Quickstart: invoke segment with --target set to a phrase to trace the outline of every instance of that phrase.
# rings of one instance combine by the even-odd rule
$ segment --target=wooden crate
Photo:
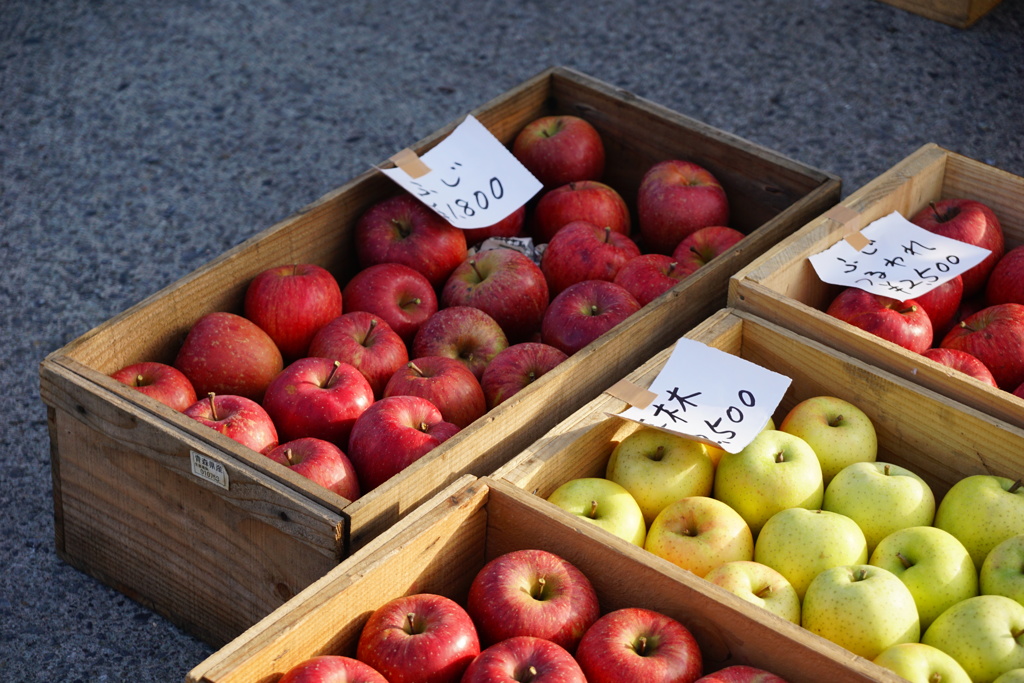
[[[826,314],[827,306],[842,288],[821,282],[807,258],[824,250],[842,238],[895,211],[909,218],[933,201],[956,196],[983,201],[993,209],[1004,229],[1007,250],[1024,243],[1024,179],[949,151],[929,143],[848,197],[839,204],[857,214],[844,224],[822,214],[735,274],[730,284],[729,306],[749,311],[864,360],[1006,422],[1024,427],[1024,400],[975,380]]]
[[[108,378],[110,372],[141,359],[171,362],[189,327],[204,314],[218,310],[240,312],[246,285],[258,272],[281,263],[312,262],[328,268],[343,284],[356,270],[352,236],[354,220],[370,205],[400,191],[383,173],[369,171],[48,356],[41,365],[41,396],[49,408],[57,553],[68,562],[137,599],[210,643],[225,643],[462,474],[488,474],[618,377],[725,303],[729,276],[764,250],[839,200],[838,179],[573,71],[553,67],[471,113],[507,144],[526,123],[543,114],[572,113],[587,118],[601,133],[607,148],[607,182],[633,198],[643,172],[655,162],[672,157],[690,158],[715,172],[729,194],[737,227],[748,235],[740,244],[515,397],[489,413],[393,479],[353,502],[313,485],[283,467]],[[224,468],[228,489],[192,474],[193,452]],[[411,147],[420,154],[448,135],[457,121]]]
[[[885,3],[958,28],[967,28],[998,5],[1001,0],[880,0]]]
[[[274,683],[289,667],[318,654],[354,654],[360,631],[373,610],[394,597],[420,592],[440,593],[463,603],[475,573],[490,559],[515,549],[540,548],[558,554],[577,566],[594,584],[603,612],[634,606],[657,610],[681,621],[694,633],[701,647],[707,672],[731,664],[744,663],[772,670],[792,683],[883,681],[893,683],[904,680],[780,618],[751,606],[742,600],[638,548],[558,510],[510,484],[485,477],[447,499],[411,524],[403,522],[388,532],[388,541],[371,551],[356,554],[188,674],[190,683]]]

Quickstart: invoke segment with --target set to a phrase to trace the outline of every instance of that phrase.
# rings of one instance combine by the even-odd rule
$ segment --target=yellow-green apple
[[[456,602],[445,596],[427,593],[416,593],[390,600],[373,611],[361,631],[356,650],[356,658],[368,664],[383,675],[391,683],[445,683],[457,681],[481,650],[475,626],[465,609]]]
[[[693,683],[788,683],[785,679],[767,670],[747,665],[732,665],[708,674],[698,679]]]
[[[972,683],[971,679],[957,661],[944,652],[934,647],[920,643],[901,643],[890,647],[874,658],[873,662],[897,674],[911,683]]]
[[[890,462],[854,462],[841,470],[826,487],[822,509],[842,514],[854,520],[865,534],[869,554],[883,538],[902,528],[932,525],[936,506],[933,492],[925,480],[910,470]]]
[[[677,244],[672,253],[673,259],[679,264],[679,268],[686,273],[694,272],[741,241],[746,236],[742,232],[733,228],[721,225],[710,225],[702,228],[688,235]]]
[[[853,520],[843,515],[817,509],[810,510],[796,507],[778,511],[762,528],[755,545],[753,560],[776,570],[790,582],[799,597],[803,599],[810,583],[821,572],[834,567],[866,563],[868,558],[867,548],[863,533]]]
[[[629,210],[622,196],[613,188],[606,184],[592,180],[568,183],[550,190],[541,196],[533,210],[531,230],[536,243],[548,243],[562,227],[574,221],[583,220],[602,227],[608,227],[614,232],[629,236],[632,229]]]
[[[456,268],[449,277],[441,292],[441,302],[444,307],[471,306],[482,310],[493,318],[512,342],[526,341],[539,331],[541,320],[549,302],[548,284],[542,271],[529,257],[513,249],[499,248],[486,250],[470,257]]]
[[[912,223],[933,233],[974,245],[992,251],[985,259],[962,274],[964,296],[970,296],[983,290],[991,272],[1004,253],[1005,247],[1003,230],[997,217],[990,207],[979,201],[960,198],[949,198],[929,203],[929,207],[921,210],[910,219]]]
[[[800,598],[792,584],[778,571],[762,563],[745,560],[738,560],[721,565],[707,574],[704,578],[751,603],[769,611],[786,620],[799,624],[801,611]]]
[[[243,396],[257,402],[262,400],[266,388],[283,367],[283,357],[272,339],[255,323],[237,314],[217,311],[204,315],[192,326],[178,352],[173,365],[188,378],[198,397],[212,393]]]
[[[1005,539],[1024,533],[1024,488],[1019,481],[994,475],[971,475],[956,482],[946,493],[938,505],[933,525],[951,533],[966,547],[979,571],[988,552]]]
[[[564,352],[552,346],[538,342],[522,342],[510,346],[497,354],[485,368],[480,381],[484,392],[488,409],[492,408],[515,395],[558,365],[568,357]]]
[[[824,484],[828,485],[834,476],[847,465],[857,462],[871,462],[877,459],[877,436],[872,421],[860,408],[846,400],[832,396],[815,396],[802,401],[789,410],[779,426],[780,430],[799,436],[811,446],[818,458],[821,467]]]
[[[479,244],[492,237],[518,237],[524,234],[525,227],[526,209],[525,205],[520,207],[501,220],[487,227],[468,229],[463,230],[469,248]]]
[[[349,500],[356,500],[360,494],[359,484],[355,470],[345,453],[336,445],[324,440],[311,437],[304,437],[280,444],[266,453],[269,458],[316,483]]]
[[[951,348],[934,347],[926,350],[922,353],[924,357],[963,373],[993,387],[997,387],[997,383],[989,370],[978,358],[963,350]]]
[[[438,356],[452,358],[461,362],[479,379],[490,360],[508,346],[508,339],[499,324],[485,312],[472,306],[453,306],[438,310],[421,325],[414,338],[411,347],[411,357]]]
[[[243,307],[245,317],[257,324],[272,338],[286,361],[306,357],[310,342],[319,329],[342,313],[342,293],[338,283],[330,272],[316,264],[304,263],[291,265],[281,265],[262,271],[251,280],[246,290]]]
[[[143,361],[128,365],[110,375],[114,380],[131,387],[179,412],[183,411],[197,401],[196,392],[187,377],[179,370],[168,364],[151,361]]]
[[[1024,667],[1024,606],[1012,599],[999,595],[979,595],[956,603],[937,617],[921,638],[921,642],[937,648],[952,656],[975,682],[990,682],[1007,671]]]
[[[619,484],[600,477],[586,477],[573,479],[562,484],[551,493],[547,500],[571,514],[586,520],[625,540],[642,547],[646,536],[646,527],[641,509],[628,491]]]
[[[278,444],[278,435],[274,424],[267,412],[256,402],[242,396],[226,395],[218,395],[211,393],[204,398],[198,400],[182,413],[187,416],[260,453],[265,453]]]
[[[383,396],[412,395],[428,399],[440,410],[444,421],[452,423],[463,429],[486,412],[486,400],[480,383],[469,369],[461,361],[441,356],[427,356],[409,361],[392,375],[385,388]]]
[[[702,577],[714,569],[728,562],[753,559],[754,542],[750,530],[743,518],[726,504],[713,498],[701,496],[693,496],[680,499],[664,508],[650,525],[644,547],[650,552]]]
[[[466,235],[410,194],[403,193],[380,201],[368,208],[357,220],[353,229],[356,255],[361,268],[384,263],[401,263],[423,274],[435,289],[439,289],[451,273],[467,256]]]
[[[990,594],[1003,595],[1024,604],[1024,534],[1005,539],[988,552],[979,573],[979,590],[981,594]]]
[[[517,135],[512,144],[512,153],[545,187],[554,187],[576,180],[598,180],[604,175],[605,155],[603,142],[599,133],[587,120],[576,116],[561,114],[540,117],[525,125]]]
[[[1008,250],[996,264],[988,278],[985,291],[986,302],[990,305],[1006,303],[1013,303],[1024,304],[1024,244]]]
[[[660,162],[652,166],[642,177],[637,197],[638,226],[646,252],[671,254],[678,244],[691,233],[708,226],[727,226],[729,217],[729,203],[724,189],[715,176],[707,169],[691,161],[673,159]]]
[[[827,569],[818,574],[807,587],[802,604],[801,623],[804,628],[868,659],[872,659],[891,646],[901,643],[918,641],[920,637],[920,625],[913,597],[902,581],[888,570],[865,564],[851,564]]]
[[[979,588],[978,573],[968,552],[958,540],[946,531],[932,526],[917,526],[901,529],[882,539],[870,556],[869,564],[885,568],[901,579],[914,597],[922,629],[926,629],[936,617],[951,605],[978,594]]]
[[[705,444],[706,450],[716,468],[721,459],[722,455],[726,452],[725,450],[716,446],[709,444]],[[773,418],[769,417],[766,423],[762,429],[762,431],[769,430],[775,430],[776,426]]]
[[[444,421],[439,410],[429,400],[414,396],[395,396],[382,399],[370,405],[356,421],[351,433],[347,453],[356,470],[362,491],[366,493],[397,474],[459,431],[456,425]]]
[[[630,316],[640,310],[640,305],[632,295],[622,287],[611,282],[600,280],[587,280],[572,285],[557,295],[549,305],[542,322],[541,333],[542,341],[570,355],[580,350]]]
[[[409,360],[407,348],[400,336],[395,332],[383,317],[366,311],[352,311],[338,316],[323,326],[310,343],[309,352],[310,357],[328,358],[352,365],[368,380],[376,399],[382,398],[384,388],[391,376]]]
[[[273,420],[282,440],[287,441],[303,437],[314,437],[329,441],[343,450],[347,449],[349,436],[355,421],[374,402],[373,391],[365,377],[352,365],[329,359],[311,357],[296,360],[279,373],[267,388],[262,405]]]
[[[514,636],[530,636],[548,639],[573,653],[584,634],[600,616],[598,597],[588,578],[573,564],[556,554],[542,549],[531,548],[504,553],[487,562],[475,576],[470,586],[466,604],[467,610],[477,627],[482,643],[488,646]]]
[[[1012,669],[1001,674],[992,683],[1024,683],[1024,668],[1018,668],[1016,669]]]
[[[938,344],[954,323],[962,301],[963,287],[962,276],[957,276],[924,294],[915,297],[916,301],[927,313],[932,324],[933,332],[932,344]]]
[[[292,667],[279,679],[278,683],[388,683],[387,679],[369,665],[354,658],[340,655],[319,655],[306,660]]]
[[[636,607],[628,607],[612,611],[602,616],[587,630],[575,655],[588,683],[620,683],[624,681],[642,681],[646,683],[690,683],[702,674],[703,660],[698,643],[690,631],[677,620],[653,610]]]
[[[902,302],[896,299],[882,296],[854,287],[850,287],[841,291],[832,301],[826,309],[827,314],[876,336],[914,352],[920,353],[932,345],[933,331],[930,319],[924,308],[912,299]]]
[[[756,537],[767,520],[780,510],[793,507],[820,509],[824,491],[821,467],[817,457],[810,445],[800,437],[780,430],[764,430],[756,435],[754,439],[738,453],[724,453],[717,466],[713,490],[713,496],[734,508],[746,521]]]
[[[407,345],[411,343],[419,327],[438,310],[438,301],[435,291],[425,276],[409,267],[398,263],[386,263],[365,268],[352,277],[343,289],[343,308],[345,312],[364,311],[380,317],[392,328]]]
[[[672,257],[664,254],[641,254],[624,263],[616,274],[613,282],[623,287],[633,295],[641,306],[645,306],[684,279],[687,275]]]
[[[588,683],[572,655],[565,649],[547,639],[528,636],[515,636],[489,646],[473,660],[458,683],[492,683],[496,681],[528,681],[532,683]]]
[[[647,524],[651,524],[663,508],[679,499],[692,496],[710,496],[714,479],[714,468],[703,444],[675,433],[651,427],[640,427],[615,446],[606,466],[605,477],[620,484],[629,491],[640,506]]]
[[[977,357],[988,368],[999,387],[1007,391],[1013,391],[1024,379],[1024,304],[1007,303],[986,307],[955,325],[943,339],[940,346],[963,350]]]
[[[552,295],[556,295],[575,283],[587,280],[600,280],[613,281],[620,268],[631,259],[641,255],[638,247],[628,236],[612,231],[610,227],[602,227],[589,221],[577,220],[563,226],[551,239],[541,261],[541,268]]]

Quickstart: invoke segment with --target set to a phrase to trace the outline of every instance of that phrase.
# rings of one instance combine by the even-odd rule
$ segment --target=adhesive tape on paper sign
[[[625,402],[634,407],[642,409],[647,407],[657,398],[657,394],[635,384],[626,379],[622,379],[607,390],[606,393]]]
[[[406,148],[389,158],[397,167],[401,169],[411,178],[415,179],[430,173],[430,169],[415,152],[408,148]]]
[[[824,214],[826,218],[834,221],[846,227],[861,215],[853,209],[843,205],[836,205]],[[870,244],[870,240],[863,235],[859,230],[851,233],[844,238],[846,242],[858,252],[862,250]]]

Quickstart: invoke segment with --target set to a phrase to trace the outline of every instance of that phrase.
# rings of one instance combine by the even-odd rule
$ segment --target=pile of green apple
[[[781,617],[800,625],[916,683],[1009,682],[1024,676],[1024,489],[1018,481],[990,474],[968,476],[955,483],[938,502],[929,484],[919,474],[897,464],[879,461],[877,435],[869,416],[850,402],[831,396],[815,396],[793,406],[776,428],[772,420],[741,452],[730,453],[678,434],[643,425],[620,441],[609,456],[604,477],[584,477],[563,483],[547,500]]]

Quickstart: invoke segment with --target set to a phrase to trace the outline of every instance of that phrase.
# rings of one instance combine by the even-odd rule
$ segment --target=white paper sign
[[[821,281],[838,285],[856,287],[875,294],[903,301],[920,296],[952,279],[982,261],[991,252],[986,249],[932,233],[912,223],[896,211],[865,226],[861,233],[869,242],[860,252],[846,240],[841,240],[828,249],[809,258]]]
[[[513,154],[474,117],[468,116],[447,138],[418,158],[426,167],[426,174],[413,177],[401,167],[380,170],[405,189],[456,227],[467,229],[488,227],[500,221],[522,206],[542,188],[542,184],[517,160]]]
[[[730,453],[739,452],[760,432],[774,412],[790,384],[791,379],[728,353],[693,340],[683,338],[678,341],[666,364],[649,389],[658,396],[647,408],[630,407],[618,416],[634,421],[680,433],[716,444]]]

